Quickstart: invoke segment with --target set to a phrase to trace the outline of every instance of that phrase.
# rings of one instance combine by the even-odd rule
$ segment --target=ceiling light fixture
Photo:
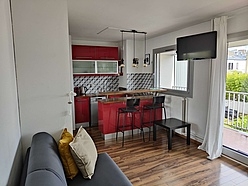
[[[105,31],[109,29],[120,30],[120,31],[122,35],[122,39],[121,54],[121,58],[118,63],[121,68],[125,67],[123,55],[124,51],[124,43],[123,45],[124,41],[123,36],[124,32],[131,33],[133,33],[133,52],[134,50],[133,55],[134,55],[133,60],[133,67],[138,67],[139,61],[140,60],[136,57],[134,56],[136,55],[135,50],[136,49],[135,42],[135,34],[144,34],[145,36],[145,49],[144,60],[144,64],[143,64],[145,68],[148,64],[148,60],[149,60],[146,56],[146,38],[147,32],[138,31],[136,30],[126,29],[126,30],[114,27],[107,27],[103,29],[96,34],[100,34]]]
[[[144,57],[144,61],[143,66],[146,67],[147,67],[149,61],[147,60],[149,60],[147,56],[146,58],[146,48],[147,44],[146,41],[146,37],[147,33],[144,34],[145,40],[145,45],[144,43],[145,47],[144,51],[145,51]]]
[[[136,57],[134,56],[136,56],[135,51],[135,35],[136,31],[134,29],[133,32],[133,57],[134,55],[133,60],[133,67],[138,67],[139,61],[140,60]]]
[[[135,50],[136,48],[135,43],[136,45],[135,40],[135,34],[144,34],[145,36],[145,53],[146,51],[146,36],[147,32],[142,32],[134,30],[120,30],[121,33],[122,31],[122,37],[124,32],[131,33],[133,33],[133,62],[132,66],[134,67],[138,67],[139,61],[139,60],[136,56],[136,50]],[[122,46],[123,44],[123,36],[122,38]],[[123,55],[123,52],[122,50],[122,54]],[[123,63],[124,65],[124,60]],[[122,58],[124,57],[122,56]]]
[[[119,65],[120,63],[120,67],[124,68],[125,67],[123,55],[124,50],[124,46],[123,42],[124,44],[123,39],[123,31],[121,31],[122,35],[122,40],[121,53],[121,59]]]

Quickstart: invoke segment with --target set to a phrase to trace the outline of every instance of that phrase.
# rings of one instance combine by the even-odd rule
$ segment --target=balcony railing
[[[179,86],[172,86],[172,89],[176,90],[180,90],[187,91],[187,87]]]
[[[225,110],[225,118],[224,122],[225,126],[236,129],[240,131],[243,131],[248,133],[248,93],[240,92],[238,92],[226,91]]]

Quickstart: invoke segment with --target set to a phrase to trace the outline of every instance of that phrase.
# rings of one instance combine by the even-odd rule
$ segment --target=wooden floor
[[[99,131],[96,127],[92,128],[86,128],[86,129],[93,139],[97,147],[98,153],[107,152],[135,186],[142,185],[155,186],[159,185],[168,186],[199,186],[197,185],[226,186],[236,185],[243,186],[248,186],[248,168],[226,158],[222,157],[212,161],[208,160],[205,152],[197,149],[199,144],[193,143],[189,146],[186,145],[186,140],[180,136],[174,135],[172,142],[172,150],[168,152],[167,141],[167,137],[165,131],[162,129],[157,132],[157,142],[148,141],[148,135],[146,132],[146,142],[143,142],[141,134],[136,134],[133,138],[129,136],[125,137],[125,144],[122,148],[121,142],[122,138],[120,137],[116,143],[116,139],[103,140]]]

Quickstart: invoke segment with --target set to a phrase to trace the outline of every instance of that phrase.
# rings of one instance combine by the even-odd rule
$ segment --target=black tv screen
[[[192,60],[208,59],[212,59],[216,58],[216,54],[217,36],[217,31],[211,31],[213,32],[209,32],[193,35],[177,38],[177,60],[187,60],[194,59]]]

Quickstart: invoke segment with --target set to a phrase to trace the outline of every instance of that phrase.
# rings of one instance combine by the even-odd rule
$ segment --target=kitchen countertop
[[[131,90],[117,91],[103,92],[95,93],[91,93],[84,95],[78,95],[75,97],[99,97],[97,96],[101,97],[106,96],[106,97],[110,96],[121,95],[126,95],[123,97],[130,96],[135,96],[135,94],[139,94],[137,95],[144,93],[162,93],[167,91],[167,89],[161,88],[150,88],[152,89],[147,89]],[[116,97],[115,99],[117,99]]]
[[[167,91],[167,89],[159,88],[152,88],[150,89],[146,89],[132,90],[118,91],[104,92],[100,92],[97,94],[92,94],[93,97],[93,95],[96,96],[102,96],[117,95],[133,95],[143,93],[162,93]],[[90,95],[89,93],[88,96]]]
[[[99,102],[103,103],[103,104],[118,103],[122,102],[126,102],[127,99],[135,98],[139,98],[141,100],[147,99],[151,99],[154,97],[151,95],[147,95],[149,96],[142,96],[128,97],[124,97],[112,98],[99,100]]]

